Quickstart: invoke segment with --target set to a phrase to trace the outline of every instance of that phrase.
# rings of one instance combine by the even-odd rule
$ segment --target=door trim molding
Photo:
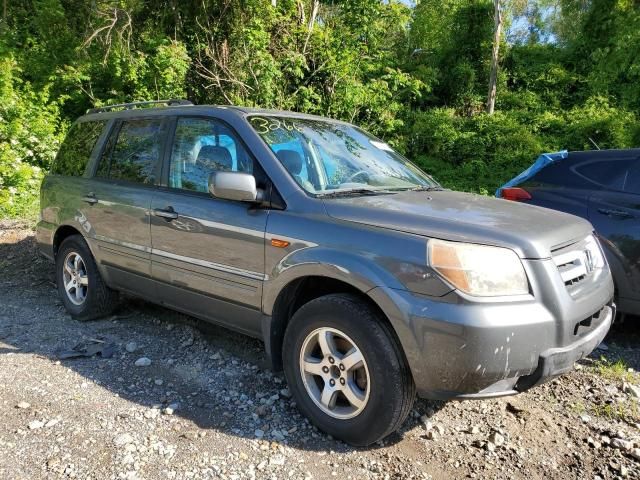
[[[269,279],[268,275],[227,265],[212,262],[191,257],[184,256],[153,248],[151,250],[151,254],[203,267],[252,279],[262,281],[266,281]]]

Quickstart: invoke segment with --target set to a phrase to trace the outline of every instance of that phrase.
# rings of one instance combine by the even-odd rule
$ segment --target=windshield
[[[314,194],[337,194],[341,192],[363,193],[381,191],[406,190],[420,188],[437,188],[439,184],[382,141],[351,125],[329,121],[302,118],[270,116],[264,116],[251,116],[248,120],[299,185],[308,192]]]

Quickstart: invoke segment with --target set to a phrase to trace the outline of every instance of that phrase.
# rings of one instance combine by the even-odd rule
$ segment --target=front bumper
[[[562,284],[557,285],[552,282],[533,284],[533,295],[513,301],[486,301],[470,302],[453,292],[439,298],[428,297],[383,287],[374,288],[369,294],[381,307],[391,321],[405,353],[420,397],[436,399],[482,399],[514,394],[525,390],[570,370],[575,362],[590,353],[605,337],[615,316],[615,306],[612,301],[614,291],[610,272],[605,268],[594,280],[588,293],[579,298],[571,298]],[[539,262],[531,268],[540,270],[556,268]],[[539,274],[529,278],[546,278]]]
[[[506,379],[491,386],[476,394],[463,394],[452,397],[458,399],[474,399],[491,398],[520,393],[560,375],[571,371],[576,362],[590,354],[604,339],[610,328],[616,313],[615,304],[611,303],[597,313],[599,325],[582,338],[567,346],[555,348],[550,348],[540,353],[536,370],[532,374],[510,379]]]
[[[595,319],[599,322],[599,325],[574,343],[564,347],[553,348],[543,351],[540,355],[537,369],[534,373],[526,377],[521,377],[515,387],[518,392],[526,390],[544,381],[572,370],[574,363],[590,354],[603,340],[607,334],[616,315],[616,307],[614,303],[604,306]],[[595,320],[592,318],[584,321],[584,323]]]

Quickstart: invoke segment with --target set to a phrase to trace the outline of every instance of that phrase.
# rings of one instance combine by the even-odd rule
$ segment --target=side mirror
[[[215,197],[222,199],[246,202],[256,202],[261,201],[262,192],[258,191],[256,184],[255,177],[250,174],[239,172],[215,172],[209,175],[208,189],[210,194]]]

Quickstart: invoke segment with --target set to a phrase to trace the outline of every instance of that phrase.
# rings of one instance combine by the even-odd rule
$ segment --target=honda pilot
[[[591,352],[606,335],[615,312],[612,276],[589,221],[548,209],[445,189],[383,141],[348,123],[297,113],[227,106],[198,106],[186,101],[164,101],[92,109],[72,125],[41,188],[41,218],[36,229],[39,251],[55,262],[59,296],[73,319],[88,320],[107,315],[116,307],[120,291],[263,340],[274,371],[282,368],[298,409],[322,430],[353,445],[369,445],[396,431],[407,417],[416,396],[434,399],[481,399],[516,394],[570,370],[575,362]]]

